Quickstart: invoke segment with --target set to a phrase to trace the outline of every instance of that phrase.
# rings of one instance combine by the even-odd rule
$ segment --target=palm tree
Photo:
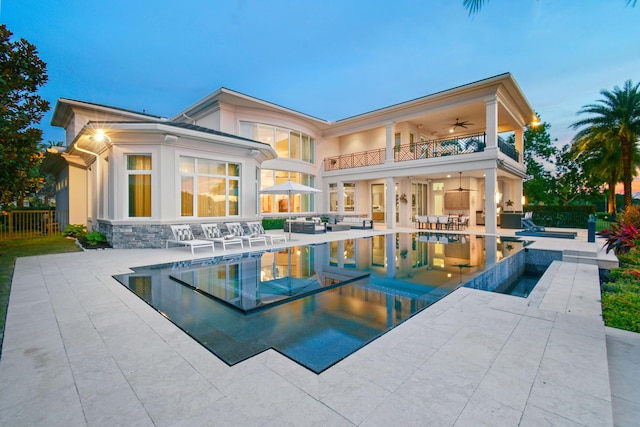
[[[624,203],[625,209],[632,205],[632,189],[631,184],[634,173],[632,169],[635,145],[640,135],[640,94],[639,90],[640,84],[634,86],[629,79],[621,90],[617,85],[613,91],[604,90],[600,92],[604,99],[597,100],[598,104],[589,104],[582,107],[578,114],[588,113],[590,117],[580,120],[570,126],[574,129],[582,128],[573,139],[578,140],[593,135],[606,136],[618,141],[622,164],[622,180],[624,187]]]
[[[489,1],[487,0],[463,0],[463,6],[469,10],[469,14],[471,14],[479,12],[485,2]],[[626,0],[626,4],[635,7],[637,0]]]
[[[616,184],[622,180],[622,161],[620,148],[617,139],[613,137],[593,132],[587,132],[573,138],[571,150],[574,159],[583,166],[583,170],[587,172],[596,184],[606,183],[608,188],[607,203],[607,211],[611,213],[616,213],[616,205],[615,188]]]

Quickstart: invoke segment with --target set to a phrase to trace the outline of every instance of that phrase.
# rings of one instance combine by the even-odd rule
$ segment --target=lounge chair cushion
[[[245,235],[244,230],[242,226],[238,224],[227,224],[227,227],[229,231],[229,233],[235,236],[243,236]]]
[[[201,227],[203,228],[203,233],[206,239],[211,239],[220,238],[222,237],[220,229],[218,225],[216,224],[210,224],[205,227]],[[233,236],[230,237],[233,238]]]
[[[177,241],[185,241],[194,240],[194,236],[190,228],[176,228],[175,231],[174,235],[175,235]]]
[[[254,234],[258,235],[263,234],[265,234],[265,231],[262,225],[258,222],[251,222],[246,224],[248,225],[250,231]]]

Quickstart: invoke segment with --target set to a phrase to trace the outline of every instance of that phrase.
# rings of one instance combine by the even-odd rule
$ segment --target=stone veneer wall
[[[100,222],[98,227],[98,231],[103,232],[114,249],[154,248],[164,248],[166,244],[166,240],[171,238],[171,230],[168,224],[142,224],[138,225],[130,224],[116,225],[104,222]]]

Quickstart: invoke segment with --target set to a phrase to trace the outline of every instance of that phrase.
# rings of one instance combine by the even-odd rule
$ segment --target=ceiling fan
[[[452,129],[456,129],[457,127],[461,127],[466,129],[469,126],[475,124],[471,122],[466,120],[464,121],[460,121],[457,117],[455,123],[451,124],[448,124],[446,125],[452,127]]]
[[[475,191],[477,190],[471,189],[463,188],[461,182],[461,176],[462,172],[459,172],[459,181],[460,183],[458,188],[456,189],[447,190],[446,192],[464,192]]]

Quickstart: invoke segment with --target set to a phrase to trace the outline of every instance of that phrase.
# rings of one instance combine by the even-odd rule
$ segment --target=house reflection
[[[400,233],[303,246],[297,246],[271,251],[186,261],[134,269],[134,274],[114,276],[177,325],[229,364],[233,364],[268,348],[273,348],[316,372],[320,372],[444,296],[489,264],[518,251],[520,242],[504,242],[484,236],[425,233]]]

